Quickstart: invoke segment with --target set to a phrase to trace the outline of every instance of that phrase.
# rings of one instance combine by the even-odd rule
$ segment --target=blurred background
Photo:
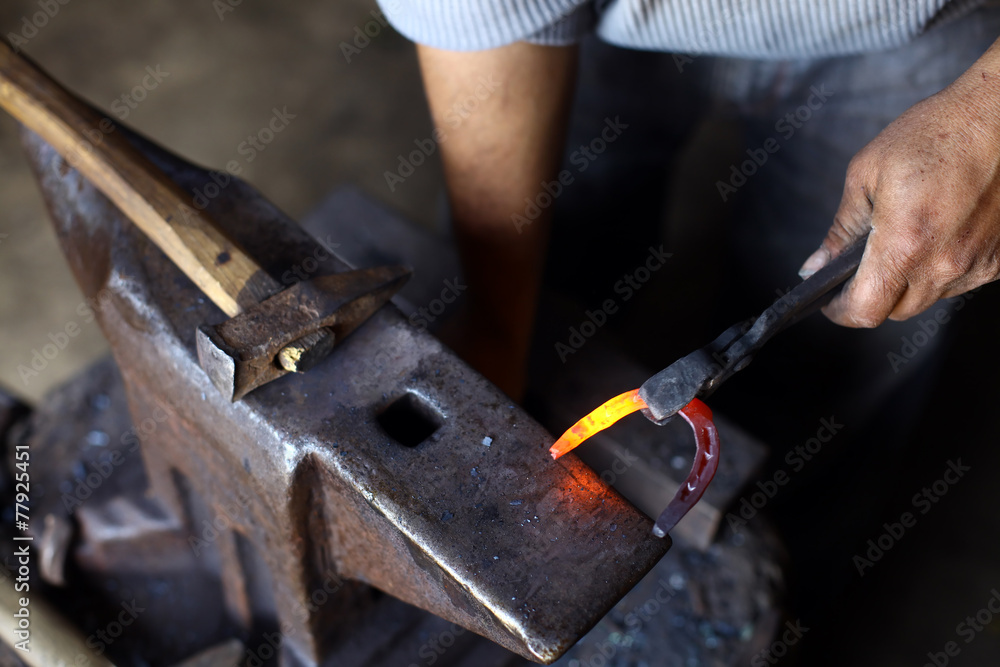
[[[220,170],[234,158],[245,168],[241,175],[296,220],[314,207],[335,185],[351,182],[421,224],[432,224],[439,201],[440,171],[432,159],[391,193],[382,173],[397,168],[396,155],[412,150],[413,139],[429,136],[430,125],[412,45],[390,28],[384,28],[348,61],[339,44],[355,42],[355,29],[373,21],[374,0],[297,0],[292,3],[243,2],[220,14],[210,0],[183,0],[167,3],[120,0],[68,1],[22,49],[63,83],[95,105],[128,124],[190,161]],[[91,323],[37,376],[23,381],[17,369],[69,322],[76,320],[81,297],[59,251],[39,193],[19,147],[15,122],[0,113],[0,304],[0,384],[13,392],[35,400],[107,350],[97,324]],[[277,107],[296,117],[251,161],[238,152],[240,144],[267,124]],[[15,0],[0,3],[0,26],[4,35],[25,31],[23,20],[40,10],[35,1]],[[120,100],[144,80],[156,84],[141,101]],[[148,77],[147,67],[161,71],[160,83]]]
[[[311,211],[335,186],[350,183],[422,226],[440,231],[443,216],[441,172],[434,158],[391,192],[383,174],[432,131],[412,45],[390,28],[382,28],[362,49],[344,54],[341,43],[354,44],[358,29],[373,21],[374,1],[362,0],[224,3],[207,0],[69,0],[22,48],[46,70],[96,106],[113,111],[129,125],[187,159],[218,170],[234,159],[245,168],[241,175],[295,219]],[[992,342],[995,338],[995,288],[987,288],[969,305],[978,315],[957,318],[954,349],[946,358],[940,387],[907,459],[886,474],[889,502],[872,510],[874,522],[894,521],[909,507],[912,494],[939,477],[949,457],[963,455],[974,470],[865,577],[845,592],[825,620],[807,635],[803,664],[920,665],[956,636],[956,625],[985,606],[994,590],[1000,590],[1000,485],[994,484],[1000,460],[995,443],[1000,419],[995,404]],[[76,321],[82,297],[65,264],[18,141],[16,123],[0,113],[0,386],[32,402],[109,351],[96,323],[88,324],[37,376],[23,377],[18,369],[70,322]],[[949,664],[979,667],[996,663],[1000,652],[1000,614]],[[251,162],[239,146],[270,121],[276,109],[295,117]],[[0,6],[0,32],[22,33],[25,18],[38,12],[37,0],[6,0]],[[139,87],[152,69],[162,78],[131,106],[120,98]],[[709,143],[730,136],[717,126],[701,129],[701,141]],[[831,506],[861,489],[831,489]],[[641,306],[619,320],[623,329],[640,318]],[[824,577],[799,561],[797,576]],[[717,206],[711,179],[700,182]],[[706,152],[690,148],[687,154],[701,162]],[[862,538],[855,546],[859,554],[868,547]],[[654,291],[642,295],[651,309]]]

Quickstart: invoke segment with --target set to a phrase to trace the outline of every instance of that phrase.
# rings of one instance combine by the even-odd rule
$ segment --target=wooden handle
[[[14,52],[6,42],[0,39],[0,105],[25,126],[39,135],[106,196],[150,238],[212,301],[231,317],[248,307],[280,291],[282,286],[269,275],[233,241],[227,238],[205,214],[192,208],[191,198],[130,144],[117,129],[113,122],[73,95],[26,58]]]

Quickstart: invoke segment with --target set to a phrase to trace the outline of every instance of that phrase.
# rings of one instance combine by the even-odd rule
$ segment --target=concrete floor
[[[237,158],[239,143],[265,125],[276,106],[297,117],[252,163],[244,163],[244,176],[295,218],[312,209],[332,187],[349,181],[425,226],[436,223],[440,204],[440,171],[430,162],[392,194],[382,176],[415,141],[431,134],[411,45],[387,28],[348,63],[338,45],[354,40],[355,28],[370,22],[373,1],[242,3],[220,18],[209,0],[179,0],[161,4],[146,0],[69,1],[27,45],[24,50],[62,81],[103,109],[143,80],[148,66],[170,73],[127,117],[126,122],[187,158],[215,168]],[[955,452],[976,457],[971,475],[853,590],[847,592],[837,622],[816,630],[807,638],[804,665],[918,665],[956,636],[956,624],[985,605],[994,587],[1000,590],[1000,526],[995,508],[1000,506],[1000,486],[993,482],[1000,464],[995,444],[1000,418],[992,407],[996,391],[985,384],[970,412],[977,418],[955,430],[946,411],[962,409],[964,397],[947,387],[965,387],[992,362],[993,317],[963,323],[962,344],[952,356],[939,398],[940,411],[928,415],[924,436],[897,484],[900,510],[905,509],[913,492],[937,477],[939,465]],[[15,123],[0,114],[0,337],[0,385],[33,400],[81,369],[107,349],[96,325],[86,326],[38,376],[23,382],[17,367],[30,365],[34,352],[49,343],[49,337],[76,320],[81,296],[65,265],[17,143]],[[1000,663],[1000,622],[994,620],[948,664],[975,667]],[[20,31],[24,19],[39,11],[35,0],[6,0],[0,7],[0,32]],[[972,360],[967,350],[982,350]]]

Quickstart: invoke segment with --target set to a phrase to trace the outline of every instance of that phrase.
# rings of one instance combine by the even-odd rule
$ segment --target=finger
[[[984,284],[968,276],[964,275],[942,286],[938,286],[929,282],[926,287],[919,287],[911,281],[907,290],[888,318],[895,321],[904,321],[926,311],[941,299],[946,299],[965,294]]]
[[[882,251],[873,231],[856,275],[849,281],[839,295],[834,298],[823,310],[824,314],[835,323],[852,328],[874,328],[887,319],[907,293],[909,285],[904,273],[893,259],[891,254]]]
[[[915,260],[910,262],[908,290],[890,315],[890,319],[898,321],[906,320],[925,311],[941,299],[961,294],[982,284],[982,272],[974,268],[974,263],[966,262],[956,258],[953,244],[945,244],[944,247],[923,248],[923,252],[911,252]],[[911,239],[915,236],[910,234]]]
[[[942,298],[949,295],[951,291],[946,287],[938,286],[928,280],[918,284],[911,281],[905,293],[900,299],[888,318],[895,321],[904,321],[925,311]],[[965,290],[957,290],[960,292]]]
[[[806,260],[798,272],[801,277],[806,278],[820,269],[852,243],[863,236],[870,230],[873,206],[870,196],[870,190],[852,161],[845,184],[844,192],[833,222],[819,249]]]

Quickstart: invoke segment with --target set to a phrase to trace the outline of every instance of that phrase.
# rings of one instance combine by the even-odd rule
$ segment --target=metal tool
[[[738,323],[727,329],[710,344],[683,357],[647,380],[640,388],[639,396],[647,405],[641,412],[654,423],[663,424],[674,416],[694,399],[708,397],[726,380],[749,365],[755,353],[776,334],[816,311],[832,299],[835,290],[856,272],[866,247],[867,235],[851,245],[825,266],[777,300],[757,318]]]
[[[0,40],[0,106],[49,143],[139,227],[231,320],[216,327],[200,326],[197,346],[202,366],[217,387],[230,399],[236,401],[252,390],[289,372],[304,372],[328,355],[335,344],[381,307],[409,279],[410,271],[400,266],[355,271],[303,281],[285,289],[213,221],[205,211],[195,210],[193,198],[168,179],[129,143],[118,125],[79,99],[4,42]]]

